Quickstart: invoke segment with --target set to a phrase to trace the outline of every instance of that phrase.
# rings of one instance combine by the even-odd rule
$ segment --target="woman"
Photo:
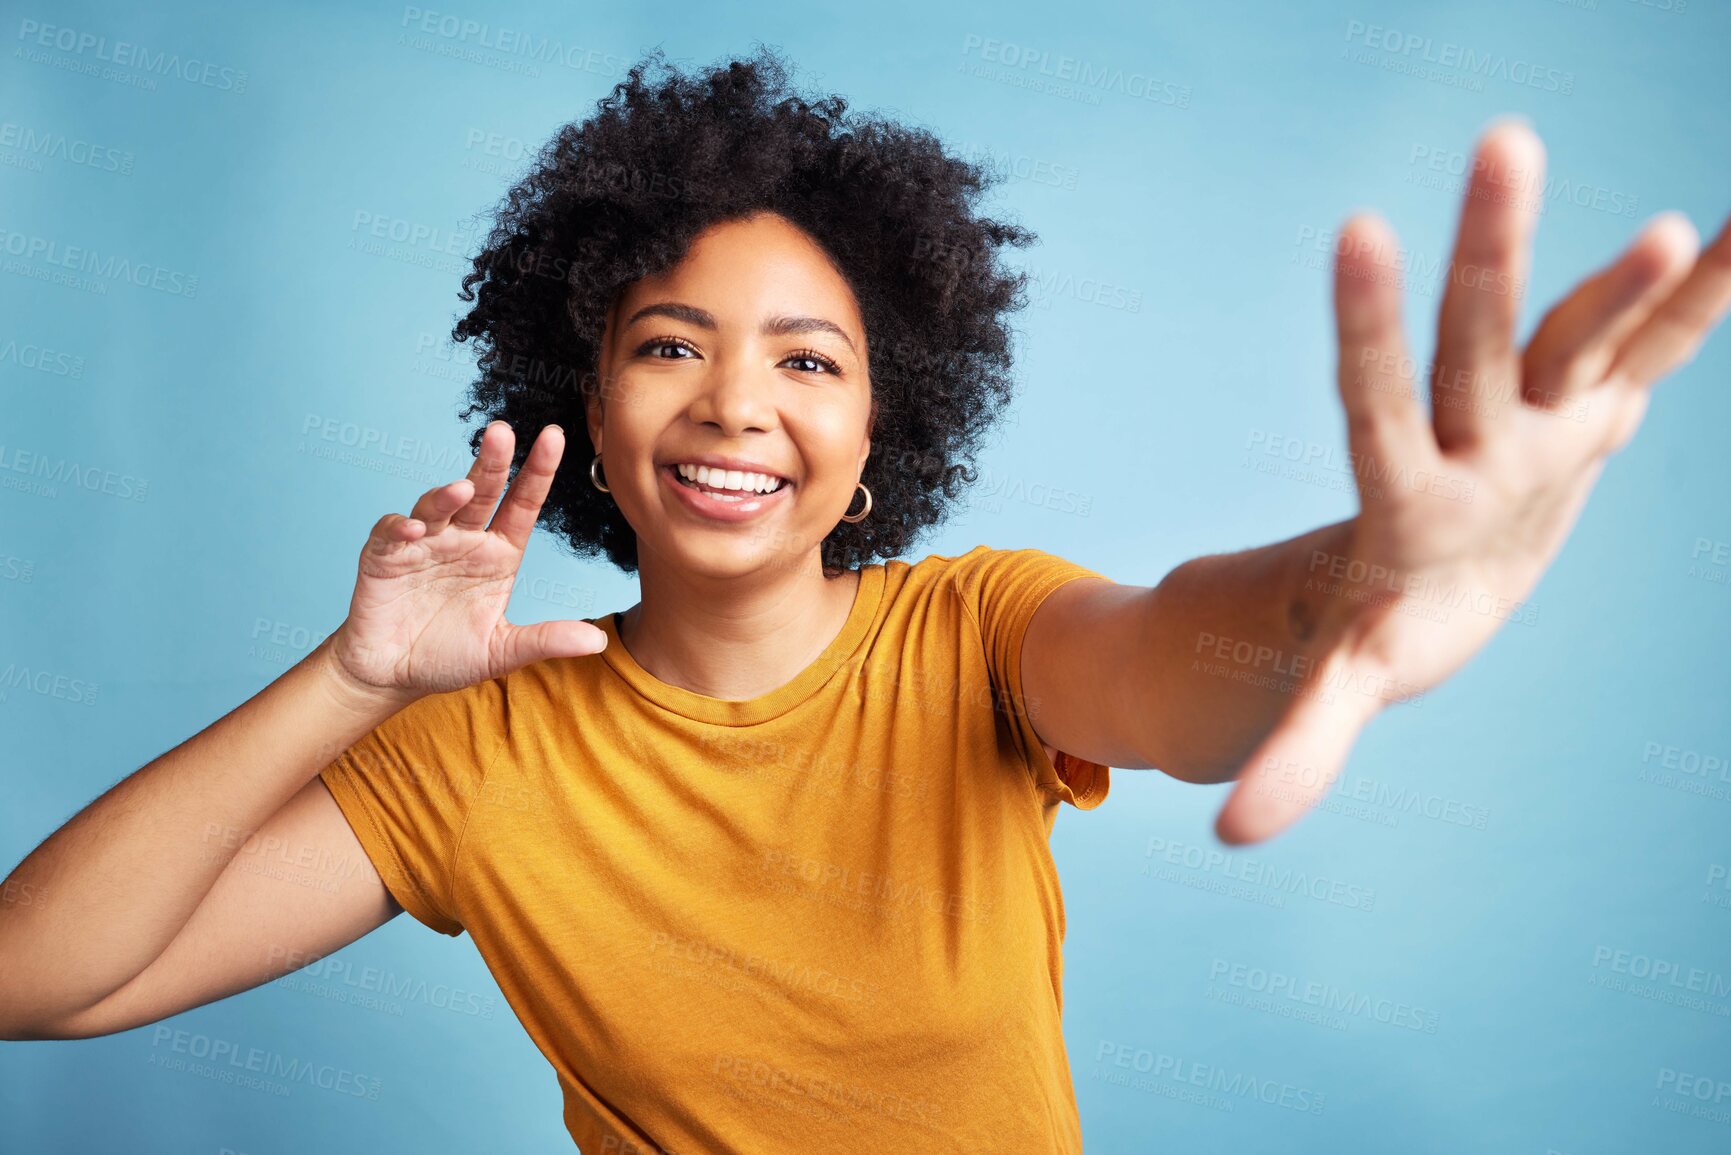
[[[1532,207],[1497,192],[1495,172],[1534,172],[1539,142],[1519,124],[1486,134],[1450,269],[1427,417],[1401,337],[1394,240],[1374,217],[1354,217],[1336,246],[1341,385],[1363,501],[1358,517],[1273,546],[1187,563],[1153,587],[1125,585],[1040,550],[988,549],[896,560],[961,491],[974,452],[1009,394],[1007,316],[1023,287],[997,256],[1032,236],[972,212],[984,178],[924,134],[793,96],[766,54],[695,78],[633,71],[590,120],[563,130],[511,194],[464,290],[474,305],[455,332],[481,346],[474,469],[374,525],[347,619],[314,653],[249,702],[119,784],[41,845],[7,880],[55,897],[0,913],[0,1024],[7,1038],[87,1038],[151,1022],[269,980],[356,939],[403,910],[447,935],[468,931],[517,1015],[559,1074],[569,1132],[585,1152],[1080,1151],[1080,1127],[1061,1033],[1063,905],[1047,844],[1059,803],[1097,807],[1117,765],[1208,783],[1241,778],[1218,823],[1229,843],[1270,837],[1316,800],[1381,705],[1432,687],[1481,646],[1499,618],[1466,614],[1441,627],[1417,612],[1439,587],[1521,602],[1560,545],[1606,457],[1635,432],[1650,383],[1686,358],[1731,300],[1731,242],[1722,234],[1703,261],[1687,221],[1665,214],[1548,316],[1524,351],[1513,343]],[[641,601],[619,614],[518,628],[503,617],[523,550],[537,521],[641,578]],[[364,855],[378,874],[296,894],[239,865],[251,837],[336,865]],[[581,419],[586,445],[565,470],[566,424]]]

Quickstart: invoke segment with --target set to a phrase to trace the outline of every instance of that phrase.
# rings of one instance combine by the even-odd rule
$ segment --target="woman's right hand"
[[[426,694],[450,691],[502,675],[539,659],[597,653],[606,646],[606,634],[594,625],[576,620],[555,620],[528,626],[513,625],[504,616],[523,554],[562,455],[565,435],[556,424],[543,429],[494,515],[513,460],[514,432],[506,422],[494,421],[486,430],[469,476],[423,493],[409,516],[389,514],[377,521],[359,558],[359,574],[348,617],[330,638],[331,656],[340,674],[359,690],[406,702]]]

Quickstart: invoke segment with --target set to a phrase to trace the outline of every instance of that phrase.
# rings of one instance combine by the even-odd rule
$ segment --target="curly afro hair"
[[[759,43],[753,55],[690,77],[667,66],[659,48],[635,65],[587,120],[560,128],[505,197],[459,297],[474,304],[452,329],[455,341],[475,339],[479,372],[461,416],[506,420],[518,431],[514,467],[519,469],[540,428],[556,422],[568,432],[567,456],[543,507],[542,521],[582,556],[604,555],[628,574],[638,569],[636,535],[612,499],[591,486],[585,467],[594,454],[582,413],[596,391],[606,310],[626,284],[676,266],[697,234],[713,224],[771,210],[805,230],[826,251],[853,291],[864,319],[874,413],[871,450],[862,478],[875,497],[869,516],[857,523],[839,522],[820,545],[824,570],[832,573],[903,554],[924,527],[938,523],[975,475],[972,458],[1012,394],[1009,312],[1024,307],[1027,277],[1000,262],[1002,245],[1027,246],[1037,237],[1019,226],[975,215],[974,203],[999,178],[987,168],[947,154],[928,131],[849,112],[842,96],[809,99],[788,88],[787,67]],[[485,422],[469,439],[477,453]]]

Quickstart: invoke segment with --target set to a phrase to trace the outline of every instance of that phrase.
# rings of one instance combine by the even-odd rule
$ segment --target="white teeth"
[[[761,473],[732,470],[723,470],[702,465],[682,464],[675,467],[680,477],[715,488],[739,491],[743,493],[767,493],[777,491],[783,483],[782,479]]]

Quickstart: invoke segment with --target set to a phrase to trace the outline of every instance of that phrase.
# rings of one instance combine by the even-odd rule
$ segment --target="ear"
[[[597,355],[596,384],[593,391],[584,396],[585,421],[590,440],[596,453],[600,453],[602,448],[605,410],[603,396],[607,391],[603,385],[612,369],[611,341],[616,314],[617,302],[617,296],[607,306]]]
[[[878,411],[878,405],[875,396],[871,402],[868,416],[867,433],[859,460],[857,472],[863,473],[864,468],[871,451],[871,433],[875,428],[875,424]]]
[[[597,454],[601,453],[604,422],[604,412],[600,397],[601,389],[598,389],[584,397],[585,421],[589,438]]]

